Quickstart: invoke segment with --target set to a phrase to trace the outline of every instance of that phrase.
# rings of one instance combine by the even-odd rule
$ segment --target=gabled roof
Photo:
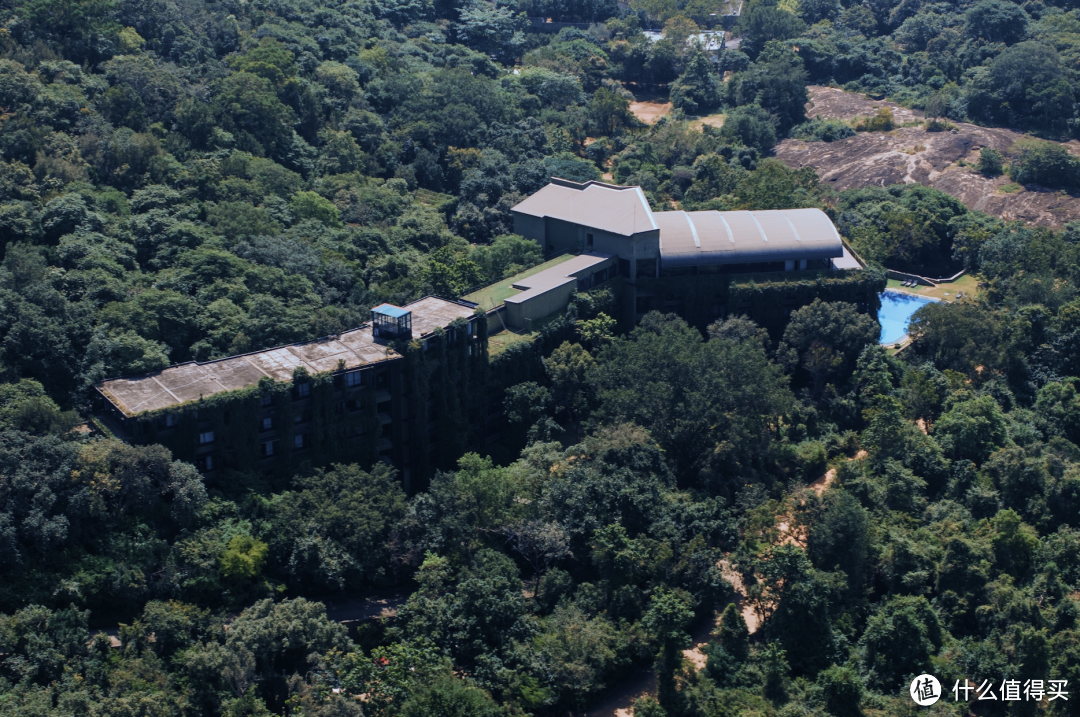
[[[820,209],[788,209],[759,211],[702,211],[694,212],[676,211],[655,213],[654,217],[660,228],[660,252],[664,266],[728,264],[841,257],[843,253],[843,245],[832,221]]]
[[[640,187],[626,187],[594,181],[579,183],[552,177],[552,182],[514,207],[513,211],[540,218],[549,217],[625,236],[658,229],[651,210]]]

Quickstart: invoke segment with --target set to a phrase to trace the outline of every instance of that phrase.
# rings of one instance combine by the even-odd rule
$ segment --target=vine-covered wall
[[[271,438],[275,441],[274,460],[266,466],[281,473],[293,470],[303,460],[317,465],[355,462],[369,467],[377,457],[378,425],[375,391],[370,385],[347,388],[342,372],[329,372],[310,375],[302,367],[293,372],[293,383],[284,383],[263,377],[257,385],[210,396],[178,406],[138,415],[136,433],[169,448],[177,459],[194,462],[199,453],[199,433],[214,431],[214,470],[256,470],[262,457],[262,444]],[[297,398],[292,387],[301,380],[311,384],[309,397]],[[309,441],[302,452],[294,449],[294,438],[299,425]],[[261,419],[271,414],[276,423],[274,434],[261,434]],[[294,421],[299,411],[310,411],[309,419],[299,424]],[[168,428],[162,424],[169,415],[174,425]],[[263,406],[263,396],[270,396],[270,405]]]
[[[791,312],[819,298],[823,301],[843,301],[857,304],[861,311],[876,314],[880,306],[879,294],[887,286],[885,273],[871,269],[837,274],[830,272],[801,272],[797,275],[761,275],[742,277],[715,274],[638,280],[636,284],[637,293],[647,295],[650,309],[678,313],[691,324],[703,329],[719,316],[746,315],[767,330],[775,341],[782,334]]]

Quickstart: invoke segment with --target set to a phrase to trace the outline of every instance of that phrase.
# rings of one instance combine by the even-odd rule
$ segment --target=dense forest
[[[925,110],[929,132],[963,119],[1032,133],[1008,154],[985,150],[977,170],[1054,188],[1080,185],[1080,161],[1052,141],[1079,135],[1080,12],[1067,2],[750,0],[736,23],[741,46],[709,56],[692,39],[730,9],[712,0],[467,0],[5,0],[0,14],[0,713],[27,717],[500,716],[580,714],[638,667],[655,666],[658,691],[635,704],[636,717],[844,717],[912,714],[907,682],[924,670],[953,681],[1080,680],[1080,226],[1039,229],[986,216],[933,189],[910,185],[836,192],[769,156],[785,136],[823,142],[894,126],[887,113],[852,125],[806,118],[807,83],[830,83]],[[555,176],[585,181],[604,176],[643,188],[655,209],[823,208],[870,263],[906,270],[965,268],[980,280],[978,296],[922,308],[902,353],[880,347],[878,321],[846,302],[817,302],[796,310],[775,336],[737,315],[701,329],[656,311],[622,335],[607,314],[559,325],[571,337],[544,356],[542,375],[505,390],[506,437],[493,455],[468,454],[421,493],[407,496],[394,469],[380,464],[305,467],[284,481],[237,470],[208,480],[160,446],[135,446],[86,430],[95,381],[327,335],[362,324],[373,304],[461,294],[541,261],[540,247],[513,234],[510,207]],[[347,627],[329,619],[321,599],[381,591],[405,596],[394,616]],[[1076,694],[1071,700],[939,702],[933,714],[1078,714]],[[668,94],[674,113],[645,126],[629,110],[632,93]],[[683,659],[692,629],[715,620],[702,669]],[[537,33],[529,16],[577,25]],[[736,588],[761,625],[749,626],[734,602]],[[694,125],[695,116],[724,112],[723,127]],[[98,630],[119,625],[120,648]],[[611,306],[603,292],[578,302]]]

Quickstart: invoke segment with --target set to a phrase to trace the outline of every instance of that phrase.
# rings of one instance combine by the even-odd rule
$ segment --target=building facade
[[[404,307],[376,306],[370,324],[342,334],[204,363],[190,362],[145,375],[110,379],[99,383],[99,419],[118,436],[132,442],[157,442],[169,447],[177,458],[190,461],[210,477],[227,470],[289,471],[305,461],[318,465],[344,461],[370,465],[379,459],[400,468],[407,491],[423,488],[435,468],[452,466],[474,438],[469,431],[486,423],[480,384],[487,364],[487,324],[471,305],[429,296]]]
[[[588,257],[612,257],[614,274],[621,277],[622,320],[632,325],[650,310],[679,313],[695,324],[704,324],[731,313],[747,314],[777,326],[776,311],[790,310],[813,298],[832,300],[845,296],[867,311],[876,311],[875,287],[879,284],[877,275],[863,275],[862,266],[847,249],[829,216],[815,208],[757,211],[679,211],[653,212],[639,187],[625,187],[593,181],[582,183],[553,178],[551,183],[512,208],[516,232],[539,243],[548,255],[565,251]],[[521,298],[542,309],[566,303],[558,294],[557,268],[550,270],[550,286],[534,278],[541,289],[533,287]],[[771,285],[775,307],[748,303],[739,291],[731,302],[732,287],[748,281]],[[809,290],[797,290],[795,284],[815,282]],[[541,318],[534,307],[530,319]]]

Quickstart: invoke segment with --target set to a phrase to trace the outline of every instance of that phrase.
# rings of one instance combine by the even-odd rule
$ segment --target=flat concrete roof
[[[534,275],[525,278],[513,284],[512,287],[521,290],[522,294],[516,294],[506,299],[504,303],[520,303],[547,292],[553,289],[571,282],[576,282],[578,277],[597,266],[612,259],[613,255],[601,253],[589,253],[577,256],[556,266]]]
[[[860,263],[850,252],[845,245],[843,248],[843,256],[839,258],[834,258],[832,263],[835,268],[844,270],[851,269],[862,269],[863,267]]]
[[[660,252],[663,265],[671,267],[764,262],[843,257],[843,245],[835,226],[825,213],[817,208],[756,211],[739,211],[657,212],[653,216],[660,228]]]
[[[140,376],[109,379],[97,385],[98,391],[126,416],[179,405],[202,397],[255,385],[264,376],[283,382],[291,382],[294,369],[303,365],[310,373],[334,371],[342,360],[346,369],[353,369],[400,357],[384,343],[375,343],[369,323],[361,327],[333,336],[203,363],[189,362]],[[473,307],[434,297],[427,297],[405,306],[412,314],[413,337],[420,338],[448,325],[458,318],[470,318],[473,314]]]
[[[579,183],[553,177],[550,183],[514,207],[513,211],[540,218],[549,217],[625,236],[658,229],[651,210],[640,187],[616,185],[593,181]]]

